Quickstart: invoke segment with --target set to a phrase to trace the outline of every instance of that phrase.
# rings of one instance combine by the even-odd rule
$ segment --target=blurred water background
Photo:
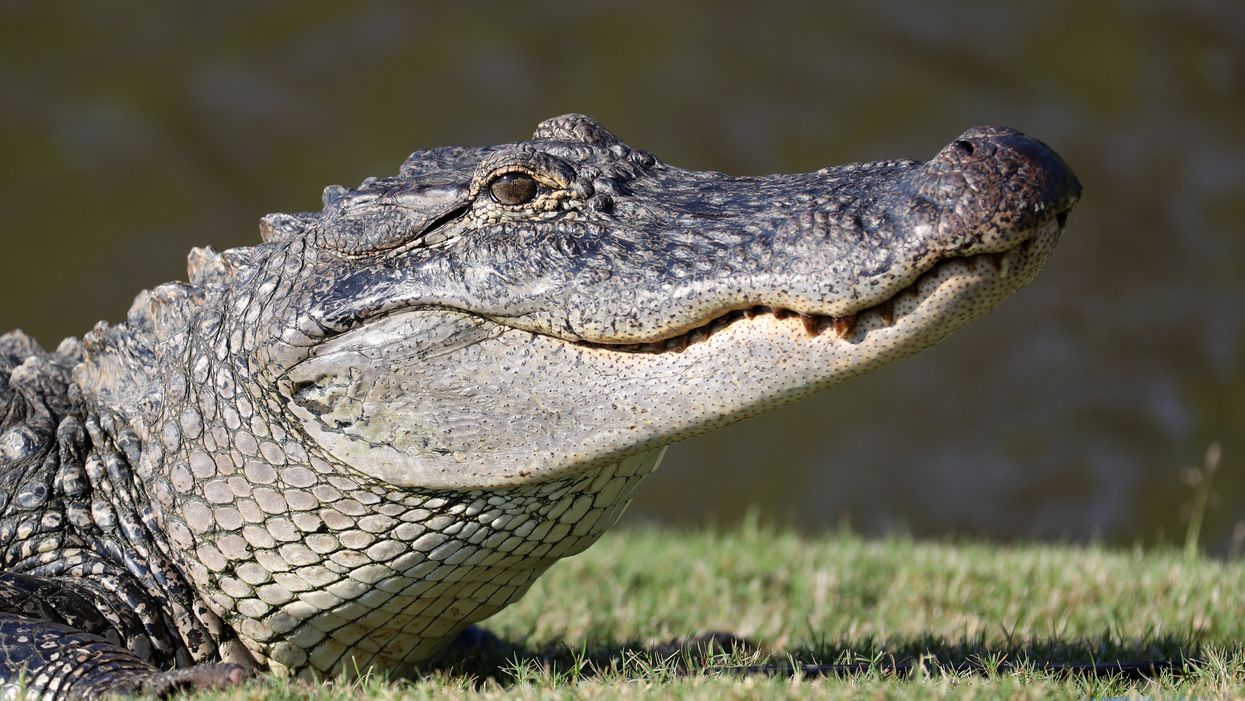
[[[138,289],[181,278],[189,247],[253,245],[259,215],[318,208],[322,187],[390,173],[415,148],[525,139],[540,119],[572,110],[592,114],[630,143],[679,166],[744,174],[810,170],[830,164],[895,157],[927,158],[969,126],[988,123],[1012,125],[1053,145],[1078,172],[1085,189],[1060,248],[1036,283],[975,324],[921,355],[765,417],[676,445],[626,517],[680,525],[735,522],[753,507],[767,518],[813,530],[848,523],[859,531],[1144,543],[1182,541],[1195,491],[1180,467],[1200,465],[1208,445],[1219,440],[1222,449],[1202,541],[1215,552],[1239,551],[1245,530],[1245,3],[1236,0],[985,2],[620,3],[579,2],[361,4],[317,1],[170,3],[0,3],[0,331],[20,326],[49,346],[102,320],[120,321]]]

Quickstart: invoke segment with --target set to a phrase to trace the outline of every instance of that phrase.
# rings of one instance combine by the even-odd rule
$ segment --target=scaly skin
[[[102,325],[48,353],[18,331],[0,338],[0,676],[12,685],[21,673],[47,699],[231,683],[253,669],[317,676],[372,667],[406,675],[465,628],[517,599],[554,560],[583,550],[614,522],[669,443],[788,402],[934,343],[1032,279],[1052,250],[1081,186],[1054,152],[1015,131],[993,128],[971,129],[928,162],[893,161],[829,168],[811,174],[742,178],[678,170],[626,145],[587,117],[568,115],[541,123],[531,141],[488,148],[446,148],[414,153],[395,177],[327,189],[323,212],[265,216],[256,248],[191,252],[189,284],[171,283],[139,295],[124,324]]]

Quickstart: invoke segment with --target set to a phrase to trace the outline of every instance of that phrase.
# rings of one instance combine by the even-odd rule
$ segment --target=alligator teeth
[[[854,315],[848,316],[834,318],[831,322],[831,326],[836,333],[841,338],[847,338],[852,332],[858,318]]]
[[[860,315],[874,312],[883,327],[892,327],[896,322],[896,301],[906,300],[919,293],[919,286],[935,274],[931,268],[889,299],[851,315],[835,317],[758,304],[750,307],[729,311],[699,327],[672,338],[640,344],[617,344],[582,342],[588,345],[608,348],[612,350],[626,352],[659,353],[665,351],[683,352],[691,345],[705,340],[739,319],[751,319],[769,314],[779,320],[797,316],[807,336],[815,337],[831,328],[840,339],[847,339],[855,333]],[[984,272],[992,265],[999,277],[1006,277],[1021,258],[1011,255],[1014,250],[1023,256],[1031,251],[1035,239],[1027,239],[1008,251],[979,254],[962,259],[953,259],[953,264],[966,266],[969,271]]]
[[[889,327],[894,324],[894,300],[892,298],[877,305],[874,310],[878,315],[879,319],[883,322],[884,326]]]
[[[802,313],[800,313],[799,316],[807,335],[811,337],[819,335],[820,328],[820,321],[818,317]]]
[[[1000,277],[1007,277],[1010,267],[1010,260],[1005,252],[990,254],[988,258],[993,264]]]

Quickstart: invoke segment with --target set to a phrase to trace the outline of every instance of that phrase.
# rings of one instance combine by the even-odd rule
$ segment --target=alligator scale
[[[0,338],[0,679],[53,699],[233,682],[254,670],[320,677],[359,667],[408,674],[467,627],[516,600],[557,559],[582,551],[614,523],[668,444],[776,407],[935,343],[1031,280],[1052,251],[1081,186],[1059,157],[1044,145],[1009,128],[972,128],[926,162],[900,160],[832,167],[806,174],[742,177],[678,169],[624,143],[588,117],[567,114],[540,124],[531,140],[485,148],[440,148],[413,153],[395,177],[369,178],[356,189],[329,187],[320,213],[272,214],[261,220],[262,244],[220,252],[197,248],[189,255],[189,283],[168,283],[139,295],[122,324],[103,324],[49,352],[18,331]]]

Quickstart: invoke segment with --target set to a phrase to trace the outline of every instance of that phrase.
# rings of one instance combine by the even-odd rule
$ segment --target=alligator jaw
[[[638,343],[598,341],[578,341],[579,345],[611,351],[633,353],[656,353],[681,352],[736,324],[767,316],[779,320],[796,318],[808,337],[817,337],[829,331],[843,342],[855,343],[872,330],[893,327],[897,321],[906,322],[910,313],[919,309],[919,301],[945,285],[953,287],[968,276],[991,275],[997,279],[997,287],[1009,289],[1007,294],[1028,283],[1039,270],[1061,234],[1067,219],[1066,210],[1033,231],[1012,248],[1002,251],[942,259],[918,275],[913,282],[882,302],[854,309],[840,316],[832,316],[809,311],[757,304],[733,308],[714,315],[695,327],[651,342]],[[936,288],[930,284],[930,280],[938,280]],[[1040,249],[1035,258],[1033,248]]]
[[[504,488],[573,476],[773,408],[930,346],[1030,281],[1050,253],[1081,187],[1070,170],[1050,148],[1010,128],[971,128],[928,161],[884,161],[823,169],[812,173],[744,178],[682,170],[639,155],[576,116],[572,143],[551,140],[543,129],[532,142],[480,152],[463,151],[418,153],[398,180],[370,182],[326,207],[314,230],[317,250],[326,251],[289,337],[274,353],[293,361],[275,375],[289,411],[322,448],[344,464],[394,487],[450,490]],[[487,193],[498,172],[540,175],[529,210],[504,208]],[[444,175],[445,162],[474,158],[470,177]],[[375,261],[342,263],[344,251],[381,251]],[[439,221],[436,242],[422,246],[430,221]],[[393,246],[408,229],[414,241]]]
[[[800,315],[762,314],[738,319],[679,352],[622,352],[610,346],[585,344],[499,325],[478,316],[447,309],[416,309],[386,315],[325,343],[286,375],[282,390],[307,431],[338,459],[392,485],[436,489],[500,489],[569,476],[770,410],[927,347],[1000,302],[1035,277],[1060,237],[1059,221],[1052,217],[1009,251],[942,260],[886,303],[858,312],[849,332],[810,336]]]

